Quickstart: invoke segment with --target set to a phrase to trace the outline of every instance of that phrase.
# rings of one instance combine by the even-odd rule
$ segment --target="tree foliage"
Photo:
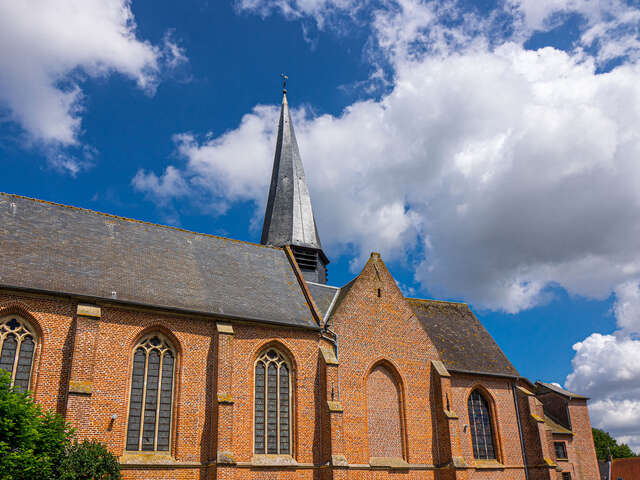
[[[73,444],[62,462],[62,473],[61,480],[81,480],[85,479],[106,480],[117,480],[121,478],[119,471],[119,465],[115,456],[101,443],[94,440]]]
[[[0,480],[115,480],[121,478],[117,459],[101,444],[95,441],[76,443],[73,430],[59,414],[44,410],[36,404],[28,393],[10,386],[10,377],[0,369]]]
[[[623,443],[619,445],[615,439],[607,432],[593,427],[592,432],[598,460],[604,461],[608,459],[611,454],[611,458],[624,458],[636,456],[627,444]]]

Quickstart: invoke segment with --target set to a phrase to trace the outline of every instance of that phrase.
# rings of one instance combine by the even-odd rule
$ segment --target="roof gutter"
[[[4,289],[12,291],[37,294],[43,294],[56,297],[66,297],[75,300],[134,307],[137,308],[157,310],[163,310],[167,312],[188,315],[214,318],[231,321],[245,323],[256,323],[290,327],[317,331],[321,330],[320,326],[312,325],[296,324],[256,317],[248,317],[222,313],[183,309],[179,308],[160,305],[148,304],[131,301],[114,299],[103,297],[85,295],[40,289],[10,286],[0,284],[0,289]]]
[[[514,379],[519,379],[520,377],[519,375],[515,375],[503,373],[498,373],[478,371],[459,369],[447,367],[447,371],[465,374],[480,375],[496,377]]]

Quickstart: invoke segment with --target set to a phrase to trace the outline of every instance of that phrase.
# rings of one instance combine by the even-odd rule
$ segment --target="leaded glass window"
[[[171,429],[172,409],[175,369],[175,353],[171,345],[162,335],[155,333],[143,338],[134,348],[126,447],[128,451],[169,451]]]
[[[468,409],[471,435],[473,448],[474,458],[479,459],[496,459],[495,453],[493,429],[488,402],[478,390],[474,390],[469,397],[468,402]]]
[[[25,391],[29,389],[31,380],[31,375],[35,351],[35,341],[36,337],[32,329],[26,321],[18,316],[10,315],[0,319],[0,369],[4,370],[10,374],[11,378],[11,384]]]
[[[257,359],[255,366],[255,413],[254,417],[255,449],[255,454],[290,454],[291,450],[290,440],[291,436],[291,411],[290,402],[291,392],[290,367],[283,355],[273,349],[269,349]]]
[[[566,446],[565,442],[554,442],[554,446],[557,460],[558,459],[567,459],[567,453]]]

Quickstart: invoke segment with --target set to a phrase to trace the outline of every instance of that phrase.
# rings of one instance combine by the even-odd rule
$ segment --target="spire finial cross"
[[[281,76],[283,80],[283,93],[286,93],[287,91],[287,81],[288,77],[285,73],[281,73]]]

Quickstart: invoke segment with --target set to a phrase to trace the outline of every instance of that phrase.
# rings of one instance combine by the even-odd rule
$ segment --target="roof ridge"
[[[0,192],[0,195],[8,197],[13,197],[43,204],[51,205],[85,212],[135,223],[163,228],[209,237],[225,240],[233,242],[242,243],[254,246],[279,250],[283,248],[269,245],[264,245],[257,243],[220,236],[201,232],[197,232],[177,227],[150,222],[98,211],[82,207],[78,207],[40,199],[12,193]]]
[[[331,285],[324,284],[307,280],[306,279],[306,283],[322,287],[338,289],[338,290],[342,287],[339,287]]]
[[[445,303],[450,304],[463,305],[467,306],[469,305],[465,302],[461,302],[449,301],[433,299],[424,299],[413,297],[405,297],[407,301],[428,302]]]

